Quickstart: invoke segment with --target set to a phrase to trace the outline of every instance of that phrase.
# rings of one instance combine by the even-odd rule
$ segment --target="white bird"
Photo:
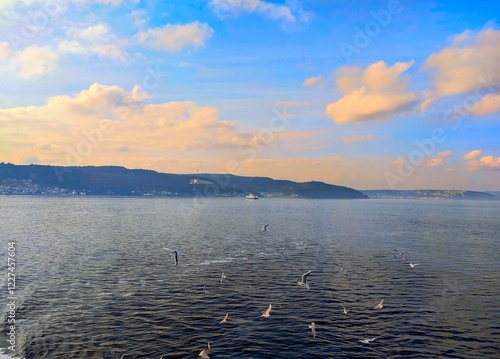
[[[222,320],[221,319],[220,324],[225,323],[227,323],[228,317],[228,313],[226,313],[226,314]]]
[[[370,339],[365,339],[359,340],[360,342],[364,344],[368,344],[376,339],[377,338],[368,338]]]
[[[209,359],[210,349],[210,345],[208,341],[207,343],[207,347],[201,351],[199,355],[201,358],[202,359]]]
[[[383,305],[384,299],[382,299],[379,304],[378,304],[373,308],[376,309],[382,309],[383,307]]]
[[[267,231],[267,226],[268,228],[269,224],[267,224],[263,226],[261,230],[263,231]]]
[[[315,338],[316,337],[316,333],[315,324],[314,322],[310,322],[312,323],[309,325],[309,329],[310,328],[312,332],[312,336]]]
[[[221,279],[220,278],[220,283],[223,283],[225,278],[226,278],[225,272],[222,272]]]
[[[409,264],[411,268],[413,268],[418,265],[420,264],[418,263],[412,263],[411,260]]]
[[[348,313],[348,311],[345,306],[341,305],[343,309],[343,313],[346,314]]]
[[[270,318],[270,312],[272,308],[272,307],[271,303],[268,308],[267,307],[266,311],[260,316],[268,318],[269,316]]]
[[[311,273],[312,271],[310,270],[302,275],[301,280],[302,281],[297,282],[297,284],[306,288],[306,289],[310,289],[310,288],[307,282],[307,278]]]
[[[178,266],[178,251],[175,249],[172,250],[174,258],[174,262],[175,266]]]

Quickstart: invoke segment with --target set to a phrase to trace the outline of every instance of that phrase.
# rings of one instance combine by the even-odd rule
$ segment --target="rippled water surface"
[[[213,358],[498,358],[500,345],[500,201],[312,200],[288,199],[209,199],[99,198],[4,197],[0,198],[0,231],[2,238],[2,292],[7,293],[7,242],[16,242],[16,355],[27,358],[196,358],[209,341]],[[2,309],[4,317],[0,345],[8,353],[8,306],[4,299]],[[307,270],[313,270],[308,279],[309,290],[296,284]],[[165,247],[179,250],[179,266],[174,265],[172,254]],[[272,307],[270,318],[260,317],[270,303]],[[312,321],[316,324],[316,339],[308,327]],[[369,344],[360,343],[360,339],[377,338]],[[228,323],[218,324],[227,312],[229,316]],[[373,309],[383,298],[384,306],[379,310]],[[412,270],[407,260],[420,264]],[[399,254],[394,249],[405,252],[405,263]],[[268,232],[261,231],[262,226],[268,223]],[[220,283],[223,271],[227,277]]]

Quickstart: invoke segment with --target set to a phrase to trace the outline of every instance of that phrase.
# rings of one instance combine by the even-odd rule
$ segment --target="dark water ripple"
[[[261,200],[213,199],[201,208],[190,200],[119,198],[46,198],[2,197],[0,204],[0,227],[6,249],[9,241],[16,241],[17,279],[16,347],[20,356],[28,358],[161,358],[196,358],[209,340],[214,358],[499,358],[500,336],[500,266],[495,256],[499,249],[500,205],[492,202],[364,201]],[[421,264],[413,269],[392,256],[393,249],[403,250],[409,259]],[[309,279],[310,291],[295,284],[306,270],[314,270]],[[164,247],[179,249],[180,266],[174,267],[171,255]],[[5,349],[8,327],[5,320],[0,346]],[[269,304],[274,305],[269,319],[260,316]],[[316,322],[317,337],[313,339],[308,324]],[[264,223],[271,223],[268,233],[259,230]],[[370,344],[362,344],[359,339],[378,338]],[[183,215],[190,206],[196,209],[191,216]],[[384,309],[372,308],[384,298]],[[218,324],[227,312],[229,323]],[[219,283],[223,271],[227,276],[223,284]],[[350,311],[346,316],[342,311],[342,304]],[[7,276],[4,265],[2,281]]]

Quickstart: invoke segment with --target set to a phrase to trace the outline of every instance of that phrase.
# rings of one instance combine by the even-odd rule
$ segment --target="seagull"
[[[316,337],[316,333],[315,324],[314,322],[310,322],[312,323],[309,325],[309,329],[310,328],[312,332],[312,336],[315,338]]]
[[[221,319],[220,324],[225,323],[227,323],[228,317],[228,313],[226,313],[226,314],[222,320]]]
[[[272,308],[272,307],[271,303],[268,308],[266,310],[261,316],[266,318],[270,317],[270,312]]]
[[[298,285],[303,286],[307,289],[310,289],[309,285],[307,283],[307,278],[311,273],[312,271],[310,270],[302,275],[301,280],[302,281],[297,282]]]
[[[384,299],[382,299],[379,304],[378,304],[373,308],[376,309],[382,309],[383,307],[383,305]]]
[[[202,359],[209,359],[210,349],[210,345],[208,341],[207,343],[207,347],[201,351],[199,355],[201,358]]]
[[[348,311],[345,306],[341,305],[343,309],[343,313],[346,314],[348,313]]]
[[[372,338],[368,339],[364,339],[360,340],[359,341],[364,344],[368,344],[376,339],[377,338]]]
[[[411,268],[413,268],[418,265],[420,264],[418,263],[412,263],[411,260],[409,264]]]
[[[175,266],[178,266],[178,251],[174,249],[172,251],[174,256],[174,260]]]
[[[222,272],[221,279],[220,278],[220,283],[223,283],[225,278],[226,278],[226,276],[224,272]]]
[[[263,231],[267,231],[267,226],[268,228],[269,224],[267,224],[263,226],[261,230]]]

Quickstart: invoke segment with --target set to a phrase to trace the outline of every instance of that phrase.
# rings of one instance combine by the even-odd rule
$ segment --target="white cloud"
[[[10,46],[8,42],[0,42],[0,61],[1,61],[9,57],[11,53],[11,51]]]
[[[228,15],[233,16],[237,16],[243,13],[257,13],[270,18],[280,20],[284,20],[292,23],[297,21],[297,17],[292,12],[291,7],[284,5],[273,4],[273,3],[261,0],[211,0],[210,4],[219,16],[224,16]],[[302,11],[299,12],[304,15]],[[304,19],[307,18],[303,16]]]
[[[50,46],[42,46],[34,45],[28,47],[21,51],[16,53],[11,63],[18,68],[19,68],[18,73],[19,76],[27,79],[37,77],[53,71],[55,70],[59,56]]]
[[[147,46],[161,50],[172,52],[179,51],[186,48],[196,48],[204,46],[207,39],[210,38],[214,31],[208,24],[196,21],[189,24],[177,25],[168,24],[160,28],[152,28],[145,31],[140,31],[136,36],[138,42]]]

